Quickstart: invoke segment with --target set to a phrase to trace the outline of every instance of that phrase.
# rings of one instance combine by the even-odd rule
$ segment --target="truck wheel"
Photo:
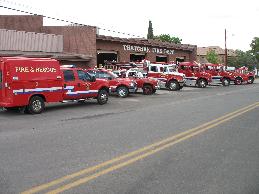
[[[229,86],[230,84],[230,80],[227,78],[223,78],[222,81],[222,85],[225,86]]]
[[[200,88],[206,88],[207,84],[207,81],[204,79],[199,79],[197,82],[197,86]]]
[[[126,98],[127,97],[129,93],[128,88],[124,86],[121,86],[117,88],[117,95],[122,98]]]
[[[254,80],[254,77],[249,77],[247,83],[249,84],[253,84]]]
[[[242,83],[242,78],[238,77],[237,77],[234,82],[236,86],[237,85],[241,85]]]
[[[35,96],[31,97],[31,98],[27,107],[28,112],[31,114],[39,114],[44,110],[45,106],[45,104],[43,98],[39,96]]]
[[[151,85],[144,85],[143,88],[143,94],[145,95],[149,95],[153,94],[153,89]]]
[[[97,100],[98,104],[102,105],[107,103],[108,99],[108,93],[105,89],[101,89],[98,93]]]
[[[170,80],[172,81],[169,81],[168,86],[168,90],[173,91],[175,91],[180,90],[180,86],[178,82],[179,81],[174,80]]]

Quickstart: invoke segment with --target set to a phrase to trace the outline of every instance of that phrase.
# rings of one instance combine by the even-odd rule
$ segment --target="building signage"
[[[159,48],[153,47],[143,46],[127,45],[123,45],[123,49],[127,51],[143,52],[150,53],[150,52],[158,54],[172,54],[170,55],[174,54],[174,50],[168,49]]]

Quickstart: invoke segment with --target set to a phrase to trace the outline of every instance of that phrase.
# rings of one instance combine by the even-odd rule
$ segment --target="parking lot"
[[[140,94],[132,94],[127,98],[110,97],[108,103],[102,106],[97,104],[95,100],[91,100],[85,103],[74,103],[52,104],[47,105],[46,110],[41,115],[31,115],[8,111],[0,111],[0,192],[5,194],[23,192],[27,193],[57,193],[61,192],[70,193],[221,193],[224,189],[224,193],[256,193],[258,189],[259,170],[257,165],[259,161],[258,154],[259,149],[258,138],[259,123],[258,122],[259,83],[257,79],[254,84],[237,86],[233,85],[228,87],[218,86],[210,86],[206,88],[185,87],[180,91],[158,90],[156,94],[147,96]],[[115,163],[110,163],[106,170],[97,166],[105,162],[135,151],[154,143],[182,133],[233,112],[235,116],[223,118],[226,120],[214,121],[212,126],[185,137],[177,142],[170,142],[167,148],[156,152],[158,146],[152,148],[153,152],[148,152],[138,155],[138,158]],[[88,174],[83,171],[92,166],[97,168],[92,174]],[[74,173],[79,174],[70,178],[63,178]],[[244,111],[234,112],[244,107],[249,107]],[[31,189],[45,184],[45,186],[36,188],[35,192]],[[51,184],[53,180],[58,180],[56,184]]]

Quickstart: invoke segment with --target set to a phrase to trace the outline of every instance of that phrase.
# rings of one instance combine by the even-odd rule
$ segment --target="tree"
[[[254,55],[257,61],[258,64],[259,62],[259,37],[255,37],[252,41],[252,43],[250,45],[252,54]]]
[[[149,19],[149,25],[148,30],[147,39],[153,39],[154,37],[153,30],[152,23]]]
[[[256,59],[252,52],[253,51],[247,51],[245,52],[240,50],[236,50],[236,52],[235,50],[236,56],[232,57],[228,57],[228,66],[232,66],[238,68],[244,66],[248,67],[251,71],[253,69],[255,64],[256,64]]]
[[[218,64],[219,62],[219,57],[217,53],[216,54],[215,50],[211,50],[207,52],[206,58],[209,63]]]
[[[181,44],[182,39],[178,38],[180,37],[175,37],[168,34],[162,34],[154,37],[156,38],[154,39],[158,39],[164,42],[174,43],[177,44]]]

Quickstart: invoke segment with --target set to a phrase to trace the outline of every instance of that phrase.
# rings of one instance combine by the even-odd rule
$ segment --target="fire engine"
[[[177,72],[173,71],[173,66],[159,63],[152,63],[147,65],[147,76],[150,77],[158,79],[160,82],[160,88],[165,88],[169,90],[174,91],[182,89],[185,83],[185,75]]]
[[[142,89],[144,95],[150,95],[155,93],[158,88],[159,90],[159,81],[155,79],[151,78],[146,78],[144,75],[144,71],[138,68],[132,68],[126,71],[124,70],[116,70],[112,72],[114,73],[120,77],[126,77],[131,79],[135,81],[136,81],[138,90],[139,89]]]
[[[108,82],[103,80],[98,80],[86,73],[82,69],[71,66],[61,66],[57,60],[46,58],[35,58],[13,57],[2,57],[0,60],[0,107],[12,110],[23,109],[27,112],[33,114],[39,114],[45,109],[45,103],[72,101],[83,101],[90,98],[95,98],[100,105],[104,104],[108,102],[109,87]]]
[[[230,85],[230,81],[235,79],[234,74],[233,74],[230,72],[225,71],[224,68],[225,66],[220,64],[216,64],[206,63],[207,64],[203,64],[203,66],[202,66],[206,73],[208,73],[212,75],[212,84],[222,84],[224,86],[228,86]]]
[[[188,86],[196,86],[200,88],[204,88],[209,84],[212,82],[212,78],[210,74],[203,71],[201,69],[198,65],[190,62],[181,62],[183,63],[179,63],[178,72],[185,74],[186,82],[185,84]]]
[[[254,82],[255,78],[255,72],[251,71],[248,71],[248,68],[244,66],[239,68],[235,71],[237,72],[244,75],[248,77],[247,83],[250,84],[252,84]]]
[[[107,80],[108,82],[112,93],[115,93],[120,97],[124,98],[128,96],[130,92],[131,93],[135,93],[137,90],[137,85],[136,81],[132,80],[128,78],[119,78],[117,75],[110,71],[105,69],[89,69],[85,71],[87,72],[91,75],[99,79]]]
[[[246,73],[245,75],[242,71],[235,70],[237,69],[234,67],[229,67],[229,66],[224,69],[229,72],[230,72],[231,76],[232,74],[231,81],[234,82],[235,85],[240,85],[246,82],[247,83],[249,83],[249,77]]]

